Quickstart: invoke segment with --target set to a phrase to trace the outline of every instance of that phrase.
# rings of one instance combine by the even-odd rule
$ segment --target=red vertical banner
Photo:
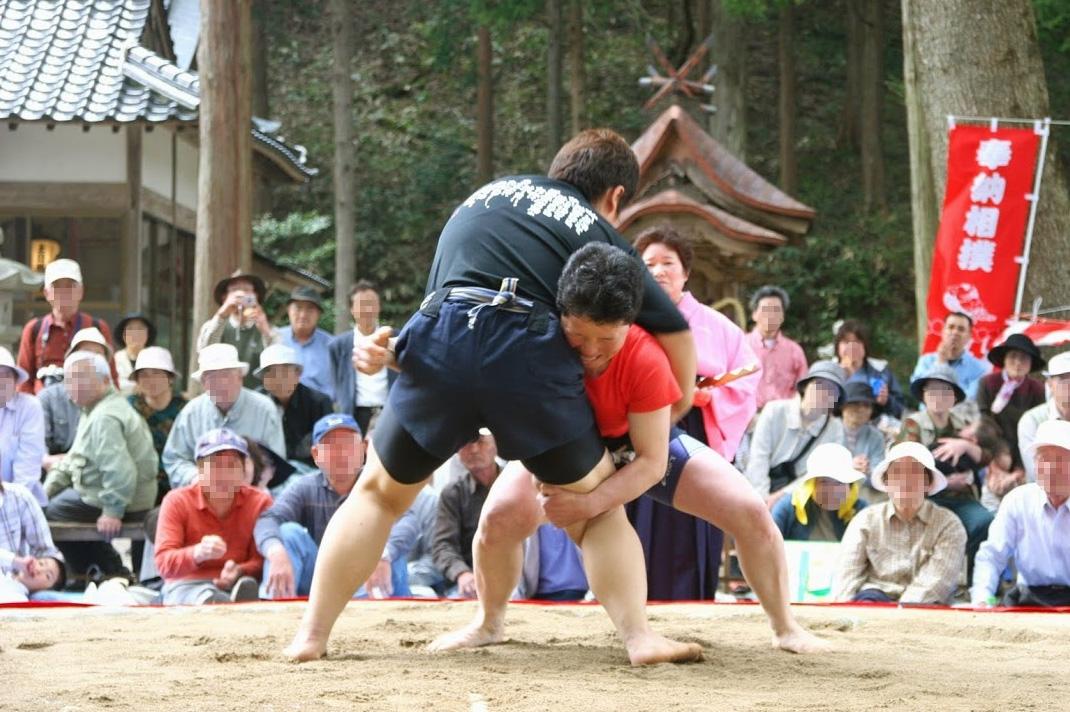
[[[1020,269],[1017,259],[1022,254],[1039,137],[1032,129],[1002,128],[994,131],[988,126],[954,126],[950,131],[946,191],[933,256],[927,307],[928,326],[922,352],[936,351],[946,315],[953,312],[967,313],[975,322],[971,352],[982,357],[998,339],[1013,311]]]

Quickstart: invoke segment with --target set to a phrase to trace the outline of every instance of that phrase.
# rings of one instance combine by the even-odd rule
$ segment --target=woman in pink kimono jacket
[[[744,332],[724,315],[702,304],[684,289],[693,259],[693,251],[688,241],[667,224],[648,229],[637,238],[635,246],[654,277],[678,307],[689,323],[696,346],[699,379],[692,409],[678,425],[731,462],[748,424],[755,413],[760,364],[747,343]],[[712,525],[643,497],[628,505],[628,514],[643,544],[648,574],[648,597],[652,600],[692,600],[713,599],[716,591],[724,534]]]

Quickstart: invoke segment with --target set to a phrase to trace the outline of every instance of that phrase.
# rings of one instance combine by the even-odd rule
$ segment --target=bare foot
[[[626,643],[630,661],[633,666],[641,666],[669,662],[675,663],[698,662],[703,658],[703,652],[701,646],[693,643],[684,643],[668,639],[653,633]]]
[[[291,644],[283,650],[283,656],[294,662],[303,662],[317,660],[326,656],[326,639],[320,640],[311,635],[299,630]]]
[[[789,652],[800,654],[808,654],[828,652],[834,648],[830,642],[816,636],[802,628],[798,627],[782,635],[774,635],[772,643],[773,647]]]
[[[505,640],[503,624],[484,623],[477,620],[460,629],[444,634],[436,639],[427,646],[428,652],[441,652],[450,650],[479,647],[501,643]]]

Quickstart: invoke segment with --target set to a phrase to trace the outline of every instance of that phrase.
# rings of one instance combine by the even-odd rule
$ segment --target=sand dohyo
[[[870,710],[943,710],[1068,709],[1067,653],[1070,648],[1070,615],[856,608],[798,608],[800,620],[837,645],[838,652],[819,657],[799,657],[771,650],[765,620],[757,606],[675,604],[648,609],[658,631],[705,645],[706,659],[698,664],[631,669],[603,611],[596,606],[511,606],[509,643],[481,650],[431,655],[421,650],[433,637],[471,619],[473,603],[353,602],[339,620],[326,660],[298,665],[281,661],[279,653],[295,629],[304,604],[255,604],[201,608],[108,611],[103,609],[0,609],[0,709],[9,710],[367,710],[712,710],[737,709]]]

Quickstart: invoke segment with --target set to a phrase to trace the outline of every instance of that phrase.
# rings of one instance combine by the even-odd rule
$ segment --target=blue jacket
[[[334,337],[328,346],[334,390],[334,400],[339,412],[353,415],[355,408],[355,371],[352,364],[353,336],[353,330],[351,329]],[[398,375],[397,371],[388,368],[388,388],[392,387]]]
[[[808,516],[808,524],[804,525],[799,522],[789,493],[778,500],[771,513],[777,526],[785,540],[796,540],[809,541],[820,509],[819,505],[812,500],[807,502],[806,509]],[[848,524],[832,513],[834,530],[838,541],[842,539]],[[856,513],[867,506],[867,502],[859,497],[855,505]]]

